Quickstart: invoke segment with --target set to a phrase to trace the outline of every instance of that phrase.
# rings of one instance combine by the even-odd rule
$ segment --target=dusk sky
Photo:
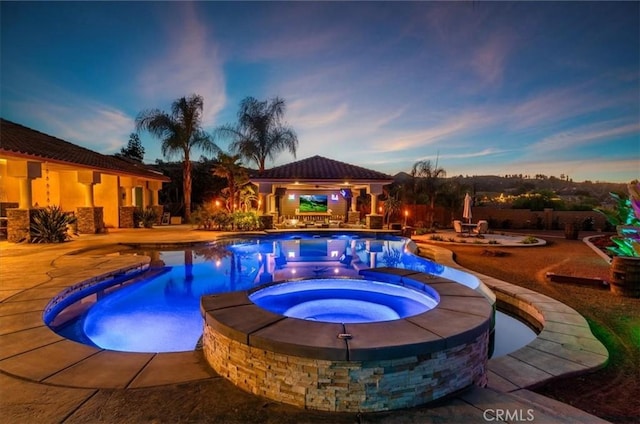
[[[640,2],[476,2],[470,3],[410,2],[285,3],[221,2],[170,3],[166,2],[1,2],[0,115],[4,118],[102,153],[113,154],[127,144],[137,114],[144,109],[157,108],[168,111],[173,100],[196,92],[205,98],[204,129],[210,131],[220,124],[235,123],[239,102],[248,95],[264,101],[278,95],[287,101],[286,120],[299,135],[298,159],[319,155],[388,173],[408,172],[415,160],[435,160],[449,175],[565,174],[574,180],[625,182],[640,177]],[[143,132],[146,163],[161,157],[160,142]],[[281,154],[268,168],[294,160],[289,154]]]

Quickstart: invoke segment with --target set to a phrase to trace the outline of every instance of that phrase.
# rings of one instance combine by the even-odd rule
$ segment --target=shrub
[[[151,228],[156,223],[158,216],[156,212],[153,208],[149,207],[148,206],[145,210],[140,207],[134,211],[134,227],[137,228],[141,225],[145,228]]]
[[[251,211],[252,212],[234,212],[232,216],[233,221],[233,225],[236,230],[245,231],[252,231],[260,229],[260,221],[259,217],[255,212]]]
[[[53,206],[35,210],[31,218],[30,227],[31,243],[61,243],[71,238],[68,231],[68,226],[75,223],[77,221],[76,217],[63,211],[60,206]]]
[[[191,214],[190,221],[192,225],[196,225],[198,229],[203,229],[207,230],[211,229],[212,223],[212,210],[208,207],[203,205],[199,205]]]
[[[594,227],[594,221],[593,217],[586,217],[582,222],[582,230],[585,231],[593,231]]]
[[[416,229],[415,232],[416,235],[423,235],[430,232],[427,228],[423,227],[420,227]]]
[[[212,223],[216,230],[226,230],[230,229],[234,222],[233,216],[226,212],[222,210],[218,210],[213,213],[211,217]]]

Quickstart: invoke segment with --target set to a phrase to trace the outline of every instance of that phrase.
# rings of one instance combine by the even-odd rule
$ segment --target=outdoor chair
[[[340,263],[349,267],[351,266],[352,259],[353,259],[352,255],[349,255],[345,253],[340,257],[339,261]]]
[[[482,234],[486,234],[488,230],[488,222],[485,220],[479,220],[476,227],[473,230],[474,233],[479,235]]]
[[[279,255],[281,256],[275,257],[275,261],[276,269],[282,269],[287,264],[287,260],[285,256],[283,255]]]
[[[454,220],[453,222],[453,226],[455,233],[461,235],[463,232],[462,224],[460,220]]]

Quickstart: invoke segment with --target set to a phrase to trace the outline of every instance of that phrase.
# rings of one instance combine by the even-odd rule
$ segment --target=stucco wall
[[[113,228],[118,228],[119,220],[118,177],[113,175],[101,174],[101,183],[94,185],[94,202],[96,206],[101,206],[103,209],[103,218],[106,227]]]
[[[63,185],[63,193],[60,200],[61,205],[64,210],[70,210],[75,211],[78,207],[85,206],[85,194],[83,185],[77,182],[77,175],[76,171],[64,171],[60,173],[60,178]]]
[[[19,187],[17,179],[12,177],[7,177],[7,166],[6,162],[0,162],[0,202],[17,202],[19,199]]]

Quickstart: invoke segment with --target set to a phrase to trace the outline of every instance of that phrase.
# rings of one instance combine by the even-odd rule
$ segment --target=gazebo
[[[295,222],[299,226],[329,226],[333,223],[342,222],[353,224],[359,222],[360,216],[355,199],[361,193],[365,193],[371,197],[371,213],[366,216],[366,227],[372,229],[382,229],[382,215],[378,213],[377,196],[383,193],[383,187],[393,182],[393,177],[383,173],[317,155],[311,157],[256,173],[250,176],[250,181],[258,187],[260,211],[265,217],[272,217],[276,224],[281,224],[286,220]]]

